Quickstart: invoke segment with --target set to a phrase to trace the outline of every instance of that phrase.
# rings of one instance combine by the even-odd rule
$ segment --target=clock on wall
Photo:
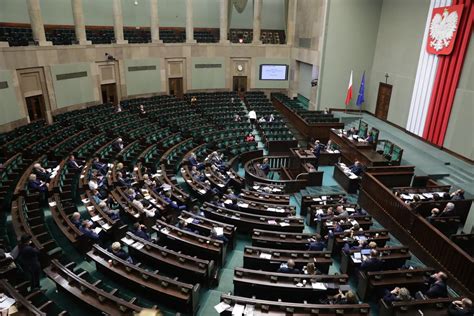
[[[237,70],[238,72],[242,72],[244,68],[242,64],[238,64],[237,66]]]

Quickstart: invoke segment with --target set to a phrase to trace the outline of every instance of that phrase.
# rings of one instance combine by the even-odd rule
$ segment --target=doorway
[[[42,120],[46,118],[46,113],[45,104],[44,100],[43,95],[35,95],[37,96],[26,97],[25,99],[27,107],[29,117],[31,122],[39,120]]]
[[[390,101],[392,90],[392,85],[380,82],[379,87],[377,100],[376,107],[375,116],[380,119],[386,120],[388,115]]]
[[[169,94],[174,96],[180,99],[183,97],[183,78],[169,78]]]
[[[102,100],[103,103],[112,103],[113,105],[117,105],[117,93],[116,86],[115,82],[110,84],[102,84],[101,86]]]
[[[233,91],[239,92],[242,93],[246,92],[247,88],[247,76],[233,76]]]

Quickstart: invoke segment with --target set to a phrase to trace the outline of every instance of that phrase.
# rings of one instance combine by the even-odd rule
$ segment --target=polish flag
[[[352,97],[352,79],[353,73],[351,69],[351,71],[350,78],[348,88],[346,97],[345,101],[345,105],[348,106]]]

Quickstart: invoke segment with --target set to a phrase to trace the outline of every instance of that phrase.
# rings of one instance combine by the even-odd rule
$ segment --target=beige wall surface
[[[474,35],[471,36],[459,83],[457,89],[445,139],[443,146],[452,151],[474,160],[474,139],[473,135],[474,125]]]
[[[15,89],[16,89],[13,76],[15,76],[13,72],[9,70],[0,70],[0,82],[6,82],[7,88],[0,88],[0,125],[6,124],[23,118],[26,116],[22,109],[22,105],[18,102],[16,93]]]
[[[379,82],[385,82],[385,73],[389,74],[388,83],[393,85],[388,116],[388,120],[400,126],[405,127],[408,116],[420,52],[430,1],[426,0],[413,1],[409,0],[384,0],[381,15],[373,64],[370,74],[371,81],[367,86],[365,109],[373,113],[375,112]]]

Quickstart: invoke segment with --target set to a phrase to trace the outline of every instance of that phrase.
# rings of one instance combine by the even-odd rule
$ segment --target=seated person
[[[464,299],[454,301],[449,305],[448,310],[448,315],[451,316],[470,316],[474,315],[474,309],[472,304],[472,300],[468,298],[462,298]]]
[[[138,237],[143,239],[149,241],[151,240],[151,236],[146,232],[146,226],[137,222],[133,224],[133,228],[130,231],[135,235]]]
[[[313,262],[309,262],[303,269],[303,273],[307,275],[315,275],[320,274],[320,271],[316,269],[315,264]]]
[[[116,220],[120,220],[120,213],[118,209],[110,209],[106,202],[105,201],[101,201],[98,206],[102,209],[102,211],[108,215],[110,219],[114,221]]]
[[[146,110],[145,112],[144,106],[142,103],[139,107],[139,115],[141,116],[145,116],[146,114]]]
[[[338,291],[340,292],[334,296],[333,295],[332,302],[334,304],[357,304],[359,303],[356,295],[351,289],[344,294],[342,291]]]
[[[199,206],[198,205],[194,205],[191,210],[192,213],[199,216],[204,217],[205,217],[205,213],[202,211],[201,210]]]
[[[455,208],[455,204],[451,202],[448,202],[443,210],[439,215],[439,217],[445,217],[456,216]]]
[[[255,140],[255,138],[253,134],[251,133],[250,133],[246,135],[244,139],[246,143],[247,142],[254,142]]]
[[[87,220],[83,220],[80,227],[80,231],[82,232],[84,236],[95,242],[99,242],[100,241],[100,237],[92,228],[93,224],[91,221]]]
[[[323,251],[327,246],[327,244],[319,234],[316,234],[314,238],[310,238],[309,241],[308,250],[311,251]]]
[[[100,162],[99,157],[98,158],[97,156],[93,158],[92,164],[92,168],[95,170],[99,171],[102,175],[106,175],[108,170],[108,168],[107,164]]]
[[[122,249],[121,246],[120,242],[114,242],[108,250],[114,254],[116,256],[121,259],[133,264],[133,260],[132,259],[127,252]]]
[[[237,114],[234,114],[234,120],[233,118],[234,122],[241,122],[242,120],[239,114],[235,113]]]
[[[345,210],[343,205],[338,205],[336,208],[336,212],[335,210],[336,216],[342,217],[346,217],[349,216],[349,212],[346,210]]]
[[[386,290],[383,300],[388,303],[390,303],[396,301],[408,301],[412,300],[412,298],[408,289],[404,287],[400,288],[396,287],[391,291]]]
[[[113,142],[112,147],[115,152],[119,152],[124,149],[124,144],[122,138],[117,138],[116,141]]]
[[[145,213],[147,217],[155,217],[156,208],[155,210],[150,204],[148,208],[146,208],[140,200],[136,199],[135,198],[132,202],[132,204],[137,211],[141,214],[141,213]]]
[[[137,194],[133,188],[130,188],[126,190],[125,193],[126,196],[129,201],[133,201],[136,198]]]
[[[447,275],[443,272],[440,271],[430,276],[430,278],[427,285],[428,285],[428,289],[424,294],[426,297],[431,298],[439,298],[448,297],[447,286],[446,281],[447,283]]]
[[[370,252],[370,254],[369,258],[363,261],[360,266],[360,270],[363,271],[371,272],[376,271],[381,271],[383,268],[383,262],[379,257],[379,253],[377,250],[373,249]]]
[[[363,249],[369,249],[367,248],[368,246],[366,240],[352,240],[352,242],[346,242],[343,247],[342,251],[347,254],[348,254],[352,251],[360,251]],[[374,245],[377,246],[377,244]]]
[[[215,226],[211,231],[210,238],[223,241],[225,245],[226,244],[227,244],[229,240],[225,235],[223,232],[223,228],[219,227],[218,226],[219,230],[218,228],[217,230]],[[221,234],[221,230],[222,228],[222,232]]]
[[[431,222],[431,220],[437,217],[438,217],[440,212],[438,208],[433,208],[431,211],[431,215],[427,217],[427,220]]]
[[[289,259],[286,264],[284,263],[282,263],[280,267],[277,271],[277,272],[281,273],[296,274],[300,274],[300,273],[299,269],[296,269],[294,260],[290,259]]]
[[[275,121],[275,119],[274,114],[270,114],[267,120],[267,122],[271,122]]]
[[[263,171],[267,177],[270,171],[270,167],[268,158],[264,158],[262,162],[262,164],[257,165],[259,169]]]
[[[124,178],[122,172],[117,172],[116,175],[117,181],[117,185],[121,187],[130,187],[132,182],[130,179],[128,179]]]
[[[50,181],[51,173],[50,173],[45,169],[42,167],[40,163],[35,163],[33,167],[32,173],[34,173],[37,177],[40,180],[44,182],[48,182]]]
[[[372,134],[372,130],[370,130],[367,137],[364,140],[369,143],[373,143],[374,142],[374,138]]]
[[[69,168],[73,170],[78,170],[82,168],[83,166],[78,163],[75,159],[75,157],[74,155],[70,155],[67,165],[68,167]]]
[[[43,193],[48,191],[49,184],[37,179],[37,178],[36,174],[32,174],[34,173],[30,174],[28,182],[28,189],[29,191],[34,193],[37,192]]]
[[[167,191],[164,195],[163,193],[162,196],[165,202],[169,204],[172,208],[181,210],[185,210],[186,208],[186,206],[184,205],[178,205],[178,203],[172,200],[172,195],[171,191]]]
[[[191,153],[188,159],[189,165],[193,167],[194,166],[199,170],[201,170],[205,168],[204,164],[198,162],[197,158],[195,153]]]
[[[458,190],[457,190],[451,194],[451,199],[454,201],[459,200],[463,200],[465,199],[464,194],[464,190],[460,189]]]
[[[205,181],[206,179],[205,175],[199,170],[198,171],[197,166],[192,166],[191,171],[191,175],[196,181],[201,182]]]
[[[79,229],[82,223],[81,216],[79,212],[74,212],[71,217],[71,221],[74,225],[75,226]]]
[[[352,173],[358,176],[360,176],[362,174],[363,168],[362,170],[362,165],[359,161],[355,161],[354,165],[350,166],[349,168]]]
[[[358,134],[358,130],[354,127],[352,127],[346,132],[348,133],[346,133],[348,137],[353,135],[357,135]]]
[[[103,197],[98,190],[93,190],[92,193],[92,199],[94,200],[95,204],[99,205],[102,201],[106,201],[107,200],[106,197]]]
[[[264,116],[263,116],[259,118],[258,121],[260,123],[266,122],[266,120]]]

